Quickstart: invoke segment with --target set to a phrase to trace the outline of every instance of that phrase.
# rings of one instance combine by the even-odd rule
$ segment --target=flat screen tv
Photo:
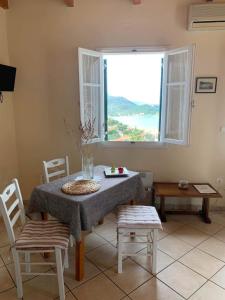
[[[5,91],[14,91],[15,78],[16,74],[16,68],[9,66],[0,64],[0,92]]]

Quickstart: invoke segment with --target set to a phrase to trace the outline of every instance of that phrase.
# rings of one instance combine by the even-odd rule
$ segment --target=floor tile
[[[169,256],[158,249],[157,254],[157,273],[159,272],[174,262],[174,259]],[[152,272],[152,268],[151,257],[149,256],[136,256],[132,257],[132,260],[136,262],[144,268],[150,272]],[[142,253],[146,253],[146,248],[139,252]]]
[[[167,222],[173,221],[178,222],[182,224],[185,224],[184,217],[184,215],[178,214],[167,214]]]
[[[201,287],[206,281],[206,279],[178,262],[175,262],[157,275],[158,278],[173,289],[179,294],[186,298],[190,297],[193,293]]]
[[[101,274],[96,277],[90,280],[85,284],[78,287],[73,290],[72,291],[72,292],[78,300],[98,300],[102,299],[113,300],[118,300],[126,296],[116,285],[112,283],[112,281],[107,278],[104,274]]]
[[[1,247],[9,246],[10,245],[8,236],[5,227],[4,229],[1,233],[0,246]],[[14,232],[16,239],[21,233],[21,226],[16,226],[15,224],[14,228]]]
[[[117,217],[116,213],[112,212],[113,213],[110,213],[107,215],[106,216],[104,219],[104,220],[112,222],[117,223]]]
[[[160,229],[159,231],[158,229],[158,233],[157,240],[160,240],[168,235],[169,234],[165,231]]]
[[[4,231],[5,229],[4,220],[3,222],[3,217],[0,216],[0,232]]]
[[[52,266],[50,265],[41,265],[37,266],[31,266],[31,271],[34,272],[46,272],[52,268]],[[10,254],[10,263],[6,265],[7,268],[15,283],[15,270],[13,261]],[[38,253],[33,253],[35,254],[31,254],[31,262],[47,262],[42,255]],[[23,282],[24,282],[33,278],[37,276],[34,275],[27,275],[22,277]],[[24,254],[20,254],[20,261],[23,262],[24,262]],[[55,259],[54,255],[51,255],[50,259],[47,260],[50,261],[56,260]],[[22,273],[23,272],[25,271],[25,266],[21,266]],[[7,260],[8,262],[9,260],[9,256]]]
[[[46,290],[42,287],[38,288],[38,283],[30,282],[28,283],[30,284],[24,284],[23,286],[24,300],[48,300],[59,299],[58,296],[58,284],[56,280],[56,278],[57,277],[50,279],[46,285],[46,277],[41,277],[45,280]],[[17,300],[17,293],[16,288],[14,288],[1,293],[0,294],[0,300]],[[74,300],[75,298],[70,292],[66,293],[66,299],[64,300]],[[50,290],[47,290],[48,286],[48,284],[50,286],[52,284],[52,280],[54,278],[55,284],[48,289]],[[55,292],[51,292],[54,288]]]
[[[24,294],[24,299],[41,300],[47,300],[54,299],[59,297],[58,286],[57,277],[55,276],[47,276],[49,277],[43,276],[38,276],[31,280],[26,282],[23,284]],[[65,292],[69,291],[68,290],[66,286],[65,288]]]
[[[190,268],[194,271],[207,278],[208,279],[214,275],[217,272],[224,266],[224,263],[217,259],[205,253],[198,249],[194,249],[182,257],[179,261]]]
[[[225,267],[224,267],[210,279],[212,281],[218,285],[225,289]]]
[[[117,225],[113,222],[108,222],[101,225],[97,226],[94,228],[94,232],[95,232],[106,240],[108,241],[112,241],[112,240],[116,239],[117,233]]]
[[[170,221],[162,223],[163,229],[164,232],[171,233],[177,230],[183,226],[185,225],[180,222],[174,221],[175,220],[170,220]]]
[[[10,246],[4,246],[6,247],[1,247],[0,250],[0,254],[2,259],[6,265],[11,263],[13,262],[11,254]]]
[[[105,272],[106,275],[118,286],[127,294],[128,294],[146,281],[153,277],[153,276],[139,265],[133,261],[129,259],[128,259],[123,262],[123,272],[120,274],[117,273],[117,266],[114,266],[106,271]]]
[[[220,213],[222,212],[211,212],[210,214],[210,218],[212,222],[214,222],[218,224],[225,225],[225,214],[224,212]]]
[[[204,286],[195,293],[190,299],[191,300],[224,300],[225,298],[225,290],[217,286],[211,282],[207,282]]]
[[[106,240],[102,238],[94,232],[90,233],[86,235],[85,235],[84,239],[85,243],[85,252],[89,252],[89,251],[94,249],[102,245],[107,243],[107,241]]]
[[[189,224],[193,227],[207,234],[212,235],[214,234],[223,228],[223,225],[222,225],[215,223],[208,224],[203,222],[192,222],[194,223]]]
[[[216,238],[224,242],[225,242],[225,228],[223,228],[223,229],[217,232],[214,236]]]
[[[17,300],[17,293],[16,288],[12,288],[12,289],[5,291],[2,293],[0,293],[0,300]]]
[[[212,237],[212,238],[209,239],[205,241],[199,245],[198,246],[199,249],[206,252],[207,253],[225,262],[225,243],[216,239]]]
[[[50,273],[52,270],[51,266],[44,265],[40,265],[38,266],[33,266],[31,270],[32,270],[32,272],[44,273],[49,271]],[[12,264],[8,264],[6,267],[14,281],[16,284],[15,274],[15,270],[13,262]],[[33,278],[38,277],[35,275],[23,275],[22,277],[22,281],[25,282],[32,279]],[[21,266],[21,271],[24,272],[25,272],[25,266]]]
[[[153,278],[141,286],[139,288],[129,295],[130,298],[134,300],[182,300],[183,298],[163,283],[159,280],[155,278]]]
[[[4,263],[1,257],[0,258],[0,267],[4,266]]]
[[[1,232],[0,247],[3,247],[9,245],[9,241],[8,236],[6,230],[4,230]]]
[[[104,270],[111,267],[115,264],[117,263],[117,249],[108,243],[108,244],[101,246],[91,251],[86,254],[86,257],[98,267],[102,270]]]
[[[210,237],[210,236],[188,225],[185,225],[185,226],[179,229],[175,232],[172,235],[177,238],[180,239],[193,246],[196,246],[205,240]]]
[[[10,276],[6,268],[7,267],[1,267],[0,270],[0,292],[5,291],[3,290],[9,289],[13,287],[14,287],[14,285],[13,281]]]
[[[178,259],[193,248],[192,246],[179,239],[178,239],[171,235],[168,236],[158,242],[158,248],[170,256],[175,259]]]
[[[176,220],[184,224],[200,223],[202,222],[202,217],[201,219],[200,215],[172,215],[170,216],[177,219],[174,220],[178,219]]]
[[[129,243],[127,242],[132,242],[135,244],[123,244],[123,251],[131,253],[135,253],[134,254],[140,251],[146,247],[147,239],[146,237],[135,237],[125,236],[124,238],[123,236],[123,241]],[[110,242],[114,247],[117,247],[117,240],[114,240]],[[143,243],[144,242],[146,243]]]
[[[64,279],[67,286],[71,289],[72,289],[82,284],[86,281],[90,279],[95,276],[101,272],[98,268],[89,261],[86,259],[85,258],[85,263],[84,268],[85,266],[85,272],[84,279],[81,281],[76,281],[75,278],[75,268],[74,255],[73,257],[69,257],[69,269],[65,269],[64,272]]]
[[[66,299],[64,300],[75,300],[76,299],[73,295],[73,294],[69,292],[69,293],[66,294]]]
[[[75,296],[70,292],[69,292],[65,294],[66,298],[65,296],[65,300],[76,300]],[[60,298],[58,297],[53,300],[60,300]]]

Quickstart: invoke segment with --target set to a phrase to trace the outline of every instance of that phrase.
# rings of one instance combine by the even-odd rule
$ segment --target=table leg
[[[41,212],[41,214],[42,220],[47,221],[48,219],[48,213],[44,212]],[[50,257],[50,253],[44,253],[44,258],[48,259]]]
[[[75,254],[75,278],[77,281],[81,281],[84,277],[84,242],[83,237],[80,241],[76,241]]]
[[[202,216],[205,223],[210,224],[211,224],[211,221],[209,217],[209,198],[203,198],[202,207]]]
[[[160,199],[160,217],[162,222],[166,222],[167,221],[165,211],[165,197],[161,196]]]
[[[153,186],[151,191],[152,201],[152,206],[154,206],[155,208],[156,204],[155,190]]]
[[[41,216],[42,220],[47,221],[48,219],[48,213],[45,212],[41,212]]]
[[[103,218],[98,221],[98,225],[102,225],[104,222],[104,218]]]

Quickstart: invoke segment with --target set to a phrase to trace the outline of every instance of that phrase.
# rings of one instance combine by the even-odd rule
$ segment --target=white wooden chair
[[[49,183],[50,181],[56,177],[61,177],[70,175],[69,174],[69,163],[68,156],[65,156],[65,158],[61,158],[55,159],[48,161],[43,161],[43,170],[45,183]],[[56,168],[60,168],[60,170],[55,170]],[[53,173],[52,171],[53,169]]]
[[[58,281],[60,300],[65,300],[64,282],[63,273],[64,267],[68,267],[68,252],[67,252],[69,241],[69,230],[68,226],[57,221],[29,221],[25,224],[25,215],[22,197],[17,179],[13,179],[11,183],[4,190],[2,194],[0,194],[0,211],[3,217],[10,243],[15,267],[15,273],[18,297],[19,299],[23,298],[22,275],[57,275]],[[56,262],[36,262],[32,263],[30,260],[32,253],[50,253],[55,252]],[[37,273],[31,272],[31,265],[49,265],[53,266],[56,265],[57,273]],[[16,239],[14,232],[14,226],[20,218],[22,225],[22,230],[20,236]],[[25,255],[25,262],[20,262],[20,255],[21,253]],[[25,265],[25,272],[21,272],[21,265]],[[62,261],[62,254],[64,258]]]
[[[123,256],[131,256],[146,255],[152,257],[152,273],[156,275],[157,259],[157,237],[158,229],[162,229],[162,225],[156,210],[155,207],[150,206],[136,205],[125,205],[120,207],[118,214],[117,235],[118,262],[118,273],[122,273],[122,262]],[[141,244],[147,244],[147,250],[146,254],[129,252],[129,245],[136,244]],[[145,237],[147,241],[143,241],[136,239],[138,236]],[[127,241],[127,237],[131,235],[132,236],[130,241]]]
[[[43,161],[43,171],[44,179],[45,183],[48,183],[52,180],[57,177],[69,176],[69,161],[68,156],[65,156],[65,158],[61,158],[55,159],[48,161]],[[74,243],[74,238],[71,234],[70,236],[70,246],[73,247]],[[60,168],[60,170],[55,171],[56,168]],[[55,170],[52,172],[50,171]]]

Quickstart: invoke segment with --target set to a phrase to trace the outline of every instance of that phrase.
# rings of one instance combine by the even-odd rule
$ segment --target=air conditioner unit
[[[210,4],[194,4],[189,7],[188,26],[188,30],[195,31],[200,30],[198,31],[205,30],[225,30],[225,3],[212,3]]]

